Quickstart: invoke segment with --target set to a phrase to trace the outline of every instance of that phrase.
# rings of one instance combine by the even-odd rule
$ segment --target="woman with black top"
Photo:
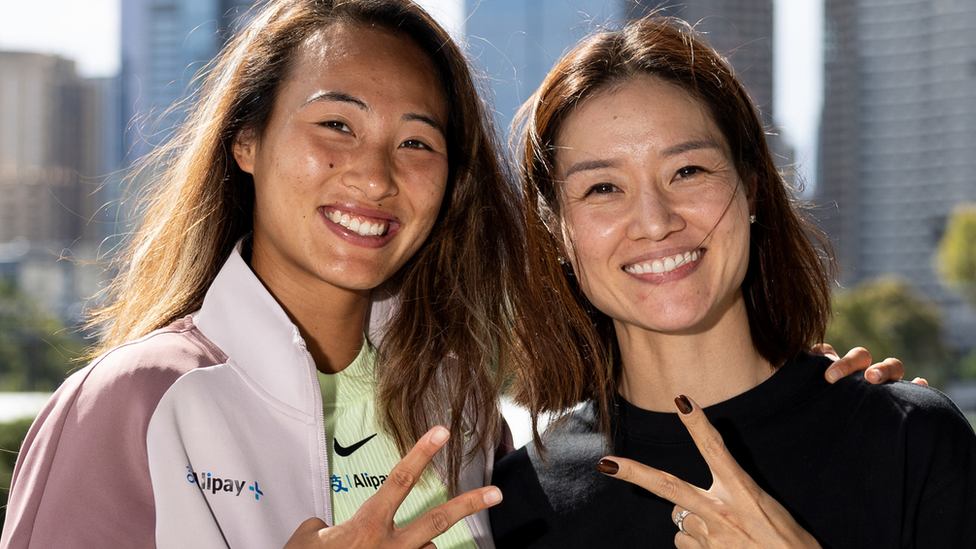
[[[563,410],[586,401],[534,444],[501,460],[492,479],[505,495],[505,502],[491,511],[492,530],[499,547],[917,547],[924,548],[973,547],[976,539],[976,435],[950,399],[931,388],[905,383],[872,386],[857,376],[829,385],[823,377],[829,362],[805,351],[823,336],[830,312],[830,282],[827,243],[798,207],[775,166],[756,109],[727,64],[683,22],[650,18],[590,37],[559,61],[525,110],[522,165],[528,203],[537,204],[552,236],[552,253],[540,260],[552,266],[552,281],[568,297],[555,315],[566,315],[595,328],[581,344],[591,353],[591,364],[583,370],[539,367],[520,371],[515,396],[535,414]]]

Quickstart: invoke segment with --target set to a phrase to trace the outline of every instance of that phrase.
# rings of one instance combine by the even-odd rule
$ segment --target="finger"
[[[308,547],[310,543],[316,543],[319,538],[319,532],[328,527],[326,523],[320,519],[314,517],[304,521],[295,531],[284,547],[284,549],[295,549],[303,547]]]
[[[450,436],[450,432],[443,426],[436,426],[423,435],[410,451],[391,471],[388,477],[376,493],[366,501],[362,507],[368,508],[379,507],[384,517],[391,520],[401,504],[421,476],[424,470],[438,450],[442,448]]]
[[[704,520],[699,516],[692,512],[688,511],[680,521],[680,525],[678,518],[681,512],[686,510],[678,504],[672,513],[672,522],[674,522],[680,533],[698,539],[707,539],[707,526]]]
[[[888,358],[877,364],[872,365],[865,373],[865,379],[874,384],[880,384],[886,381],[896,381],[900,380],[904,377],[905,369],[901,361],[896,358]]]
[[[719,476],[734,475],[740,473],[741,469],[726,447],[720,434],[711,424],[699,406],[687,396],[681,395],[674,400],[679,412],[679,417],[691,435],[702,456],[708,465],[714,477],[719,472]]]
[[[837,354],[835,350],[830,344],[826,343],[819,343],[812,346],[809,353],[816,354],[826,356],[831,358],[836,361],[840,358]]]
[[[925,378],[917,377],[912,381],[912,383],[926,386],[929,386],[929,384]]]
[[[856,347],[848,352],[843,358],[836,361],[829,367],[825,373],[825,377],[829,383],[833,383],[842,378],[854,372],[866,370],[871,365],[872,361],[870,353],[862,347]]]
[[[502,501],[502,493],[496,486],[488,486],[467,492],[456,497],[445,503],[431,509],[405,527],[398,531],[397,536],[405,547],[425,547],[432,539],[445,532],[464,517],[471,515],[498,504]]]
[[[697,508],[701,501],[703,491],[699,488],[686,482],[671,474],[628,459],[614,456],[608,456],[600,460],[597,467],[600,472],[631,483],[641,487],[658,496],[684,508]]]

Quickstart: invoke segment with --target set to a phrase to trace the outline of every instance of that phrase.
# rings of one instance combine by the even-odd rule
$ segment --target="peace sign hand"
[[[675,546],[679,549],[720,548],[752,548],[775,549],[820,548],[819,543],[797,523],[783,506],[758,486],[752,478],[741,468],[727,449],[721,436],[698,406],[684,395],[675,399],[680,418],[688,430],[711,471],[713,482],[709,490],[703,490],[670,474],[624,458],[606,457],[600,461],[598,468],[601,472],[640,486],[655,494],[676,504],[672,517],[680,529],[675,538]]]
[[[400,528],[393,523],[394,515],[437,451],[441,449],[449,437],[449,432],[444,426],[437,426],[426,433],[393,469],[376,494],[369,498],[349,520],[329,528],[321,519],[311,518],[302,523],[285,546],[285,549],[322,549],[326,548],[359,549],[395,548],[399,549],[436,548],[430,540],[446,531],[459,520],[495,505],[501,501],[502,495],[498,487],[490,486],[469,491],[431,509],[407,526]]]

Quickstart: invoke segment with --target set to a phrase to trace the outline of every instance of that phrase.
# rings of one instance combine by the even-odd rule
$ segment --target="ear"
[[[245,172],[253,175],[254,169],[254,158],[256,154],[257,142],[254,130],[250,128],[245,128],[240,130],[234,138],[232,148],[234,157],[241,170]]]
[[[575,251],[573,247],[573,237],[566,224],[560,216],[554,222],[556,231],[552,233],[561,257],[564,258],[564,263],[568,263],[572,268],[575,264]]]

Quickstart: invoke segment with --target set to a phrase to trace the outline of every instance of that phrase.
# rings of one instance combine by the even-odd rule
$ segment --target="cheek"
[[[596,297],[602,293],[603,282],[609,278],[606,270],[614,268],[613,255],[616,249],[616,225],[591,211],[583,212],[568,212],[562,221],[562,232],[565,245],[565,255],[572,265],[583,292],[595,302],[600,300]]]
[[[442,173],[438,172],[432,175],[427,175],[418,179],[411,193],[411,200],[418,225],[421,229],[424,237],[429,234],[435,223],[445,197],[447,172],[446,166]]]

